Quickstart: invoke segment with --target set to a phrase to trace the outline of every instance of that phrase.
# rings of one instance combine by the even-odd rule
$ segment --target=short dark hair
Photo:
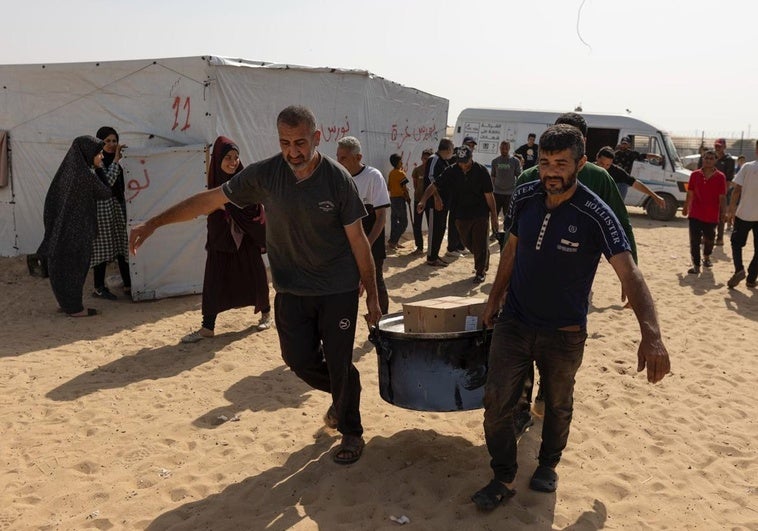
[[[297,127],[303,124],[307,125],[311,133],[315,132],[316,128],[316,119],[314,113],[306,107],[301,105],[291,105],[282,110],[277,117],[277,125],[282,124],[292,127]]]
[[[438,147],[438,151],[453,149],[454,147],[452,140],[445,138],[444,138],[440,140]]]
[[[536,134],[534,133],[529,133],[527,139],[531,138],[536,139]]]
[[[565,124],[573,126],[577,128],[582,133],[583,137],[587,137],[587,131],[588,129],[586,121],[582,116],[577,113],[573,112],[568,112],[561,115],[556,119],[555,124]]]
[[[585,147],[584,138],[579,129],[574,126],[567,124],[558,124],[549,127],[541,136],[539,141],[540,153],[554,153],[562,151],[569,148],[576,163],[585,155]]]
[[[402,161],[402,157],[398,154],[397,153],[393,153],[390,157],[390,162],[393,167],[393,168],[397,168],[399,163]]]
[[[602,158],[600,157],[614,159],[615,155],[613,148],[609,146],[603,146],[598,152],[596,158]]]

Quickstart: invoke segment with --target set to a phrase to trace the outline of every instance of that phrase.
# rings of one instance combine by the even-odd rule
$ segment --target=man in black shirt
[[[485,166],[473,161],[471,149],[465,145],[456,149],[456,164],[447,168],[424,193],[417,207],[422,212],[424,202],[438,190],[447,195],[455,197],[456,205],[453,215],[462,241],[466,247],[470,249],[474,257],[475,267],[474,283],[478,284],[484,281],[489,262],[488,233],[488,216],[493,234],[498,231],[498,223],[491,178]]]
[[[538,144],[535,143],[536,137],[535,133],[529,133],[527,139],[527,143],[521,146],[515,151],[515,155],[520,155],[523,159],[523,171],[535,165],[538,159]]]
[[[611,176],[616,183],[623,198],[625,198],[627,191],[630,186],[651,197],[661,209],[665,208],[665,200],[650,189],[643,183],[633,177],[621,167],[613,163],[614,158],[614,154],[613,150],[609,145],[600,149],[596,157],[596,164],[606,170]]]
[[[726,204],[729,205],[731,198],[732,184],[735,174],[735,161],[729,153],[725,151],[726,141],[724,138],[718,138],[714,144],[714,149],[716,153],[716,168],[726,176],[727,185]],[[723,246],[724,242],[723,238],[725,222],[725,213],[721,213],[719,222],[717,228],[717,235],[715,245]]]

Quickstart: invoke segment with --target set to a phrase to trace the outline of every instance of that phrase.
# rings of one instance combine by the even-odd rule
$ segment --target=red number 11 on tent
[[[179,125],[179,117],[180,109],[185,110],[185,120],[184,124],[179,131],[184,131],[190,128],[189,120],[191,108],[190,101],[190,97],[188,96],[184,98],[184,104],[181,103],[182,97],[176,96],[173,103],[172,108],[174,111],[174,122],[171,131],[175,130]]]

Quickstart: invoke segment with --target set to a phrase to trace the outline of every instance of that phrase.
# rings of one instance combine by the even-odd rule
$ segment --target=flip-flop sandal
[[[510,489],[497,479],[493,479],[489,484],[475,493],[471,498],[479,510],[488,512],[493,510],[502,503],[513,497],[516,493],[515,489]]]
[[[361,458],[365,443],[361,436],[349,435],[344,435],[340,445],[338,445],[333,455],[334,462],[338,464],[345,465],[354,463]]]
[[[98,315],[98,311],[95,309],[91,308],[87,308],[86,313],[84,314],[79,315],[75,314],[66,314],[70,317],[79,318],[84,317],[88,317]]]
[[[544,465],[539,465],[535,471],[530,481],[529,487],[533,490],[541,492],[546,492],[548,493],[555,492],[557,488],[558,476],[554,469]]]
[[[338,425],[338,420],[336,411],[333,404],[328,408],[328,409],[323,418],[325,426],[331,429],[337,429]]]

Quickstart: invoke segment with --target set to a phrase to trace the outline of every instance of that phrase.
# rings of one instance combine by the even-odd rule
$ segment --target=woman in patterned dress
[[[119,143],[119,135],[113,128],[105,126],[97,130],[96,137],[104,142],[102,168],[97,168],[96,172],[101,181],[111,189],[113,195],[105,200],[97,202],[98,235],[93,245],[91,261],[94,272],[94,297],[112,300],[118,299],[105,284],[105,275],[108,262],[117,260],[123,283],[124,292],[130,295],[131,287],[128,260],[128,240],[126,228],[125,187],[122,168],[119,163],[124,146]]]

